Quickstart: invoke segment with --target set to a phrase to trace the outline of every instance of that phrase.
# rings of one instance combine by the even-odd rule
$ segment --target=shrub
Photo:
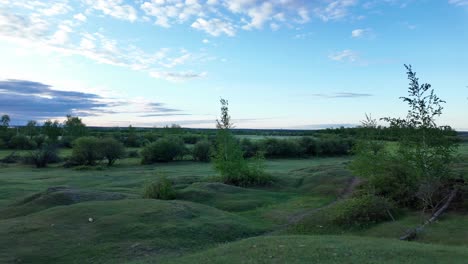
[[[350,140],[338,138],[322,138],[319,142],[319,154],[325,156],[336,156],[345,155],[349,154],[354,143]]]
[[[30,150],[33,149],[37,148],[37,146],[36,142],[30,139],[26,136],[22,135],[16,135],[12,137],[9,142],[9,148],[16,149]]]
[[[115,139],[113,138],[103,138],[105,139],[101,139],[98,143],[101,153],[102,157],[107,160],[107,165],[110,166],[114,164],[116,160],[122,158],[125,154],[125,150],[124,145]]]
[[[316,139],[309,137],[302,137],[299,141],[299,143],[304,149],[305,154],[314,156],[318,155],[320,151],[320,147],[319,143]]]
[[[246,158],[250,158],[255,156],[259,151],[260,153],[260,147],[258,143],[251,140],[247,138],[243,138],[240,142],[241,148],[243,152],[243,156]]]
[[[377,223],[391,219],[390,212],[392,206],[390,202],[383,197],[367,194],[359,197],[356,197],[341,201],[331,208],[330,212],[331,222],[339,226],[348,227],[362,227]]]
[[[10,164],[17,163],[21,160],[21,156],[17,154],[15,153],[17,152],[13,152],[11,153],[2,159],[0,160],[2,163],[6,163]]]
[[[98,138],[92,137],[81,137],[73,142],[73,149],[71,158],[73,163],[80,165],[89,165],[91,166],[96,164],[96,161],[102,160],[103,156],[102,152],[100,148],[100,143]]]
[[[199,135],[193,134],[182,135],[182,140],[183,140],[185,144],[195,144],[201,140],[203,138]]]
[[[132,158],[136,158],[140,157],[140,155],[138,151],[139,150],[131,150],[127,152],[127,157]]]
[[[24,162],[27,164],[32,164],[36,166],[38,168],[42,168],[47,167],[48,164],[51,163],[59,162],[60,160],[57,149],[55,146],[51,145],[44,145],[39,149],[30,152],[28,156],[25,157]]]
[[[305,155],[305,149],[301,146],[297,140],[289,139],[279,139],[269,138],[261,141],[261,147],[264,152],[266,157],[272,158],[285,157],[299,157]]]
[[[168,200],[175,199],[176,194],[172,186],[172,183],[168,180],[166,178],[162,177],[156,181],[145,185],[144,189],[143,198],[148,199],[155,199]]]
[[[202,141],[197,142],[194,147],[192,153],[194,159],[199,161],[206,162],[210,161],[211,155],[211,149],[212,147],[210,142],[206,140],[202,140]]]
[[[149,164],[157,162],[166,162],[171,161],[177,158],[183,157],[186,151],[185,146],[183,142],[180,138],[176,137],[167,137],[156,140],[157,141],[145,146],[141,152],[142,157],[142,164]]]

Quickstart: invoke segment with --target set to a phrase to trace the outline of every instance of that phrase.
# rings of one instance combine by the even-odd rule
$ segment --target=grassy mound
[[[101,201],[118,200],[126,198],[127,196],[119,193],[98,191],[88,190],[74,189],[62,186],[50,187],[45,191],[31,195],[1,211],[0,212],[0,219],[4,219],[14,217],[25,215],[53,207],[91,201]]]
[[[129,260],[142,259],[149,257],[157,260],[168,256],[198,249],[203,249],[216,243],[231,241],[259,234],[263,231],[241,217],[206,206],[188,202],[133,199],[126,199],[115,201],[86,202],[65,206],[58,206],[22,217],[0,220],[0,263],[22,262],[27,263],[70,263],[78,261],[80,263],[124,263]]]
[[[180,199],[187,200],[212,206],[222,210],[233,212],[238,212],[251,210],[263,206],[283,201],[288,198],[289,194],[257,189],[250,189],[233,186],[220,183],[195,183],[179,191],[177,197]]]
[[[410,263],[447,263],[465,263],[468,258],[468,248],[439,246],[385,239],[341,236],[272,236],[270,237],[259,237],[247,239],[238,242],[230,243],[205,251],[173,260],[167,263],[293,263]]]

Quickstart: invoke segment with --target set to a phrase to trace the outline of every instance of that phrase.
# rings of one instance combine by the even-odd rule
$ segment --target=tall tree
[[[243,156],[242,150],[230,130],[230,129],[234,127],[229,114],[228,101],[224,99],[220,99],[221,107],[221,114],[220,119],[216,120],[217,124],[216,153],[214,161],[215,169],[220,172],[221,175],[226,183],[238,184],[240,178],[246,173],[248,168]]]
[[[439,98],[429,83],[420,84],[415,72],[412,70],[411,66],[405,65],[409,81],[408,96],[400,98],[410,106],[406,118],[396,118],[388,117],[383,119],[389,123],[392,130],[396,132],[398,140],[396,150],[392,151],[384,148],[370,149],[374,144],[367,143],[361,144],[356,157],[351,167],[356,174],[368,177],[376,192],[381,195],[390,196],[399,203],[412,198],[419,201],[424,209],[430,208],[434,210],[442,199],[448,194],[453,186],[450,179],[453,175],[451,171],[451,165],[453,161],[457,146],[451,138],[453,131],[450,127],[437,125],[436,120],[442,113],[444,101]],[[365,122],[372,126],[373,122]]]
[[[60,135],[62,135],[62,128],[60,123],[56,120],[54,121],[48,120],[44,122],[42,129],[43,130],[42,133],[47,136],[48,139],[53,142],[57,141]]]
[[[1,123],[1,127],[6,128],[10,127],[9,126],[10,120],[11,122],[9,115],[5,115],[7,114],[3,115],[2,116],[0,122]]]
[[[69,136],[73,138],[77,138],[85,136],[87,134],[87,130],[86,126],[79,117],[74,117],[70,115],[67,115],[67,119],[64,123],[64,129],[65,135]]]

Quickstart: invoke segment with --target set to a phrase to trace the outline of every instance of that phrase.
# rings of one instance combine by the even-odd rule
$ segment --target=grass
[[[225,185],[219,182],[211,164],[185,161],[141,166],[139,158],[128,158],[118,161],[114,167],[99,166],[95,167],[64,168],[58,163],[44,169],[38,169],[20,164],[0,164],[0,263],[20,262],[49,263],[151,263],[165,261],[177,263],[302,263],[342,263],[344,259],[349,263],[423,263],[466,260],[468,245],[468,215],[450,213],[425,230],[416,243],[403,243],[395,240],[403,231],[419,224],[422,218],[416,213],[407,212],[395,222],[386,222],[366,228],[346,230],[323,224],[320,211],[313,211],[332,202],[344,191],[353,176],[347,169],[348,157],[334,158],[288,159],[266,160],[266,170],[276,179],[270,186],[243,188]],[[175,201],[141,200],[144,185],[162,176],[173,182],[177,197]],[[468,169],[468,143],[460,146],[460,159],[456,165],[459,172],[464,174]],[[307,215],[292,228],[283,228],[299,215]],[[12,152],[2,150],[0,158]],[[285,236],[263,236],[271,233],[277,233]],[[49,189],[58,185],[64,188]],[[69,155],[66,149],[61,155]]]
[[[168,201],[133,199],[100,202],[87,202],[65,206],[58,206],[26,216],[10,219],[0,220],[0,263],[20,262],[31,263],[86,263],[93,262],[122,263],[130,259],[151,257],[153,259],[205,248],[216,243],[235,240],[241,238],[258,234],[263,230],[259,227],[254,225],[244,218],[203,205],[181,201]],[[93,218],[93,222],[89,222],[89,218]]]
[[[238,242],[230,243],[212,249],[169,261],[168,263],[282,263],[397,263],[419,263],[423,264],[432,263],[465,263],[468,258],[468,248],[434,245],[423,245],[416,243],[374,238],[366,238],[347,236],[271,236],[269,237],[259,237],[247,239]]]

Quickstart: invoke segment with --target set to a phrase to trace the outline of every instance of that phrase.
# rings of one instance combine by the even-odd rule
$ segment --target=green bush
[[[157,162],[165,162],[172,161],[177,158],[181,158],[186,153],[186,149],[184,143],[180,138],[176,137],[167,137],[156,140],[157,141],[145,146],[141,152],[142,158],[142,164],[149,164]]]
[[[144,186],[144,189],[143,198],[148,199],[155,199],[168,200],[175,199],[176,195],[176,194],[172,186],[172,183],[168,180],[166,178],[162,177],[156,181],[148,184]]]
[[[383,197],[366,194],[361,196],[348,199],[339,202],[329,210],[329,214],[330,220],[333,224],[344,227],[362,227],[377,223],[391,219],[390,215],[390,211],[393,207],[389,201]]]
[[[140,157],[140,152],[139,154],[138,150],[131,150],[127,152],[127,157],[130,158],[136,158]]]
[[[259,151],[260,153],[260,146],[258,143],[251,140],[247,138],[243,138],[240,142],[240,145],[243,152],[243,156],[246,158],[250,158],[255,156]]]
[[[51,163],[55,163],[60,161],[60,157],[59,157],[57,148],[55,146],[51,145],[43,145],[41,148],[30,152],[29,155],[24,158],[23,162],[27,164],[30,164],[34,165],[38,168],[42,168],[47,167],[47,165]]]
[[[13,152],[11,153],[2,159],[1,158],[0,162],[10,164],[17,163],[21,161],[22,157],[19,155],[15,153],[17,152]]]
[[[264,152],[266,157],[272,158],[287,157],[302,157],[305,153],[305,149],[301,146],[297,140],[291,139],[282,139],[268,138],[260,142],[261,148]]]
[[[116,160],[120,159],[120,158],[124,157],[125,153],[125,149],[123,144],[117,140],[113,138],[105,138],[103,139],[102,139],[98,142],[99,148],[101,152],[102,157],[107,160],[107,165],[110,166],[114,164]]]
[[[100,144],[99,139],[94,137],[81,137],[73,142],[73,149],[71,159],[73,164],[82,165],[88,165],[92,166],[96,164],[96,162],[104,159]]]
[[[37,143],[26,136],[22,135],[15,135],[10,139],[9,144],[8,143],[9,148],[16,149],[29,150],[37,148]]]
[[[211,155],[212,147],[210,142],[206,140],[203,140],[196,143],[192,151],[192,153],[194,160],[205,162],[206,162],[210,161]]]

